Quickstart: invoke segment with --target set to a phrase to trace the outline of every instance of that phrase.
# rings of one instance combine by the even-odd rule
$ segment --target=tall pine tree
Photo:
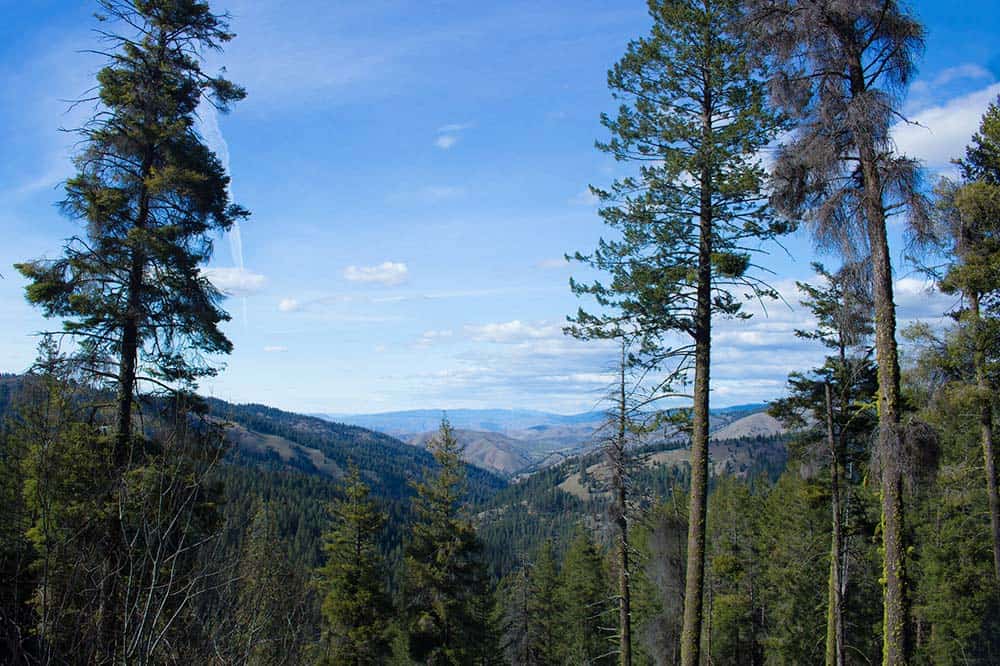
[[[763,199],[764,173],[757,155],[776,135],[780,123],[766,106],[761,72],[750,55],[743,23],[742,3],[735,0],[649,0],[652,34],[629,44],[625,55],[609,74],[609,87],[622,104],[616,117],[601,117],[612,138],[598,147],[620,160],[640,163],[639,175],[618,180],[609,190],[593,189],[602,204],[600,212],[606,223],[621,234],[616,240],[601,240],[595,252],[575,258],[611,275],[608,283],[570,283],[576,294],[594,296],[600,309],[595,313],[579,312],[569,330],[581,338],[617,337],[622,330],[637,332],[642,343],[633,361],[662,370],[661,393],[669,393],[673,384],[693,379],[690,516],[682,664],[694,666],[700,662],[705,561],[705,520],[707,508],[709,407],[712,322],[716,316],[741,316],[741,301],[732,293],[736,287],[760,297],[771,291],[753,276],[751,249],[784,229],[771,218]]]
[[[779,211],[793,219],[806,219],[818,240],[855,258],[871,258],[878,382],[879,441],[877,451],[882,509],[885,593],[884,614],[884,664],[891,666],[908,663],[911,651],[906,592],[906,557],[903,482],[908,454],[901,426],[900,372],[897,347],[892,268],[886,221],[894,213],[906,213],[912,231],[922,235],[928,228],[927,206],[919,184],[919,168],[915,161],[895,154],[889,128],[900,118],[901,94],[915,73],[915,60],[923,45],[923,27],[898,0],[752,0],[756,40],[764,54],[781,69],[772,81],[772,99],[797,122],[794,134],[780,149],[774,166],[774,202]]]
[[[229,316],[219,307],[220,295],[201,270],[213,252],[212,233],[227,230],[248,212],[230,202],[224,168],[196,131],[196,112],[203,99],[222,112],[245,95],[244,90],[223,77],[205,73],[201,55],[233,39],[225,17],[212,13],[206,2],[191,0],[156,0],[148,2],[100,0],[103,41],[108,64],[98,72],[97,112],[79,131],[82,148],[74,160],[78,173],[67,181],[62,212],[85,225],[85,233],[66,242],[62,258],[17,264],[17,268],[29,281],[27,300],[41,307],[46,316],[63,318],[65,332],[77,337],[93,374],[108,379],[116,391],[114,463],[125,465],[133,429],[133,408],[137,382],[146,381],[183,387],[213,371],[203,354],[229,353],[232,345],[218,327]]]

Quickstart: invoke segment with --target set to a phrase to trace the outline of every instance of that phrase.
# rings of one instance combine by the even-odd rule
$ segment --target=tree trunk
[[[856,136],[862,183],[862,205],[866,221],[873,273],[872,286],[875,315],[875,344],[878,367],[878,412],[879,416],[878,455],[881,470],[880,479],[884,568],[883,666],[902,666],[909,663],[910,647],[905,579],[904,511],[902,494],[903,462],[903,444],[900,431],[900,375],[896,337],[896,315],[893,295],[892,268],[888,245],[882,183],[874,136],[861,133]],[[850,67],[852,97],[857,97],[867,92],[863,66],[860,55],[856,55]]]
[[[697,297],[695,321],[695,368],[693,414],[691,448],[691,467],[688,546],[683,627],[681,638],[681,658],[683,666],[698,666],[700,662],[700,646],[703,609],[707,499],[709,428],[709,395],[711,332],[712,242],[711,175],[706,168],[701,175],[701,202]]]
[[[830,385],[827,381],[824,387],[825,391],[827,439],[831,457],[831,495],[832,529],[828,599],[828,614],[826,652],[826,666],[843,666],[844,662],[843,624],[842,611],[840,557],[842,550],[842,517],[840,497],[840,448],[834,431],[833,404]]]
[[[979,399],[981,437],[991,520],[995,583],[1000,588],[1000,497],[998,493],[993,432],[991,389],[986,371],[986,362],[982,339],[980,301],[980,295],[974,292],[969,295],[972,324],[974,328],[974,362]]]
[[[627,510],[627,497],[625,465],[628,406],[626,392],[626,348],[623,342],[619,381],[617,437],[614,446],[617,460],[612,461],[617,498],[617,515],[616,520],[619,530],[618,554],[619,558],[619,594],[620,662],[621,666],[631,666],[632,661],[631,650],[631,623]]]

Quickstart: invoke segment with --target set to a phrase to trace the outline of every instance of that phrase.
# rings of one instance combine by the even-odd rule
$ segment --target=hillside
[[[420,433],[438,430],[442,417],[446,416],[453,427],[459,429],[500,433],[529,429],[539,426],[597,425],[605,416],[600,412],[588,412],[572,415],[564,415],[532,410],[492,409],[428,409],[365,414],[319,414],[315,415],[330,421],[359,426],[395,435]]]
[[[598,444],[598,429],[606,417],[599,412],[565,415],[523,410],[457,410],[448,413],[460,444],[465,447],[464,459],[471,464],[509,478],[527,475],[594,449]],[[410,412],[394,412],[346,417],[347,422],[364,423],[367,427],[396,437],[412,445],[425,448],[436,433],[442,411],[422,410]],[[723,439],[780,434],[782,430],[776,420],[761,411],[766,406],[757,404],[723,408],[712,411],[711,428]],[[425,431],[413,432],[404,430],[409,426],[425,426],[432,423],[432,427]],[[678,436],[664,436],[661,442],[678,441]],[[327,415],[322,417],[329,420],[335,418]]]
[[[521,553],[532,552],[545,540],[554,539],[556,543],[567,543],[580,520],[597,531],[608,528],[605,516],[610,498],[610,469],[601,451],[591,451],[556,463],[531,475],[520,478],[483,505],[477,517],[478,524],[498,573],[517,567]],[[689,480],[689,449],[672,440],[635,449],[629,471],[631,502],[638,508],[648,507],[677,492],[686,492]],[[712,484],[721,474],[742,478],[755,478],[764,475],[774,479],[784,470],[787,457],[784,435],[779,433],[722,439],[714,435],[710,449]],[[749,430],[763,421],[754,414],[732,421],[731,433]],[[724,427],[717,431],[717,435],[726,435]]]

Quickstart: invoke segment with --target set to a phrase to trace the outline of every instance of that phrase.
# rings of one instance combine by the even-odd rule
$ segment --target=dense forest
[[[198,395],[198,382],[219,372],[216,359],[232,351],[223,296],[203,271],[216,238],[250,213],[231,199],[228,174],[197,128],[199,104],[227,113],[247,94],[238,83],[206,71],[204,56],[233,40],[228,18],[199,0],[98,0],[101,68],[93,92],[94,114],[78,131],[73,176],[66,180],[59,210],[79,227],[58,258],[19,262],[28,300],[62,328],[42,335],[33,367],[0,378],[0,662],[14,664],[685,664],[1000,664],[1000,505],[993,434],[1000,376],[1000,101],[983,109],[979,131],[956,149],[956,176],[931,181],[917,161],[897,153],[890,130],[904,119],[904,96],[919,63],[925,29],[905,4],[892,0],[648,0],[652,31],[633,40],[607,74],[616,112],[600,117],[606,133],[596,147],[634,171],[593,190],[608,237],[568,257],[599,279],[569,283],[582,307],[566,319],[566,335],[616,346],[618,363],[604,402],[607,418],[583,453],[534,467],[513,481],[468,464],[446,415],[427,450],[376,432],[259,405],[238,405]],[[821,364],[796,370],[766,408],[783,432],[719,440],[712,427],[713,355],[725,349],[714,328],[721,319],[747,319],[746,303],[779,297],[755,257],[801,227],[835,260],[797,288],[813,325],[794,334],[826,355]],[[897,324],[888,226],[906,228],[909,264],[956,304],[937,321]]]

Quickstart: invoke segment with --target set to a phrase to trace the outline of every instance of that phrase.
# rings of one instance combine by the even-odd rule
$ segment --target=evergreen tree
[[[608,283],[570,284],[577,294],[593,296],[600,307],[599,314],[578,313],[569,329],[580,338],[618,337],[621,331],[635,332],[642,341],[634,361],[663,370],[659,393],[669,393],[671,384],[693,377],[690,518],[682,664],[692,666],[699,664],[705,558],[705,522],[708,475],[709,381],[713,316],[739,316],[741,303],[731,292],[737,286],[760,297],[771,292],[752,276],[749,248],[785,229],[773,222],[762,200],[763,173],[758,152],[774,138],[780,123],[766,108],[759,67],[749,56],[740,1],[649,0],[652,34],[633,42],[609,74],[609,87],[623,102],[616,118],[601,117],[612,138],[598,147],[620,160],[640,162],[639,176],[620,179],[607,191],[594,188],[605,222],[621,234],[617,240],[602,240],[592,254],[575,258],[611,275]]]
[[[558,639],[561,663],[586,665],[611,664],[615,662],[611,633],[614,621],[611,611],[611,592],[601,553],[589,534],[581,526],[563,558],[558,596],[561,613],[561,631]]]
[[[712,505],[708,515],[709,539],[709,588],[711,596],[710,628],[706,638],[708,656],[712,664],[754,665],[763,663],[763,624],[762,573],[765,559],[760,552],[759,519],[764,513],[762,500],[752,493],[747,483],[730,476],[720,477],[711,495]]]
[[[369,488],[362,480],[358,468],[352,466],[343,484],[343,497],[333,504],[334,527],[324,537],[325,564],[318,571],[320,589],[325,593],[322,609],[326,625],[325,649],[329,651],[323,663],[349,666],[358,666],[383,663],[388,651],[386,633],[392,606],[385,591],[387,574],[377,545],[386,519],[369,498]]]
[[[200,268],[212,256],[212,233],[227,230],[248,212],[229,202],[228,178],[218,158],[207,148],[196,130],[196,109],[205,99],[222,112],[245,95],[243,89],[222,77],[204,73],[200,59],[205,50],[218,49],[232,38],[225,17],[212,13],[206,3],[193,0],[158,0],[150,2],[99,0],[101,21],[112,25],[99,31],[107,47],[108,64],[99,71],[95,115],[79,131],[82,147],[74,162],[79,172],[67,181],[63,213],[86,224],[85,236],[70,238],[60,259],[19,263],[16,268],[28,279],[27,300],[41,307],[46,316],[63,318],[65,331],[78,338],[90,369],[101,378],[114,378],[116,398],[114,463],[121,468],[128,460],[135,390],[139,380],[184,386],[213,371],[202,354],[228,353],[232,345],[217,326],[229,317],[218,305],[221,297]]]
[[[927,229],[926,201],[920,189],[918,163],[895,154],[889,129],[899,116],[901,94],[915,72],[915,59],[923,44],[923,27],[897,0],[808,0],[749,0],[754,9],[753,22],[760,51],[781,69],[772,80],[772,99],[797,123],[793,137],[779,149],[774,169],[774,205],[791,219],[806,219],[820,243],[834,247],[855,258],[870,258],[879,387],[879,442],[877,452],[882,508],[885,593],[883,632],[885,666],[909,663],[910,635],[906,595],[903,484],[907,454],[901,424],[900,382],[892,270],[886,227],[888,216],[905,211],[912,231],[921,236]]]
[[[84,663],[106,661],[114,652],[101,635],[102,614],[107,612],[101,592],[103,577],[110,574],[102,555],[109,537],[104,529],[107,515],[115,509],[103,492],[109,443],[96,424],[85,422],[79,410],[80,397],[70,389],[71,365],[59,352],[52,338],[44,339],[35,369],[24,378],[23,388],[15,402],[16,410],[12,419],[9,443],[23,452],[17,472],[23,479],[22,491],[28,525],[20,525],[34,552],[29,564],[34,574],[30,620],[19,628],[26,633],[32,625],[37,640],[31,655],[43,663],[53,663],[72,655]]]
[[[432,451],[438,467],[429,480],[415,484],[414,521],[410,538],[406,545],[404,590],[410,658],[425,664],[472,664],[482,657],[482,647],[489,635],[480,604],[486,592],[487,582],[481,544],[471,523],[465,516],[464,499],[466,484],[466,471],[460,457],[460,449],[448,420],[443,419],[438,437],[432,443]]]
[[[960,184],[945,179],[937,186],[939,243],[950,263],[939,277],[940,288],[946,293],[960,293],[964,304],[952,314],[960,326],[955,352],[964,351],[971,361],[968,375],[955,378],[969,386],[971,400],[976,404],[991,520],[991,538],[996,586],[1000,591],[1000,494],[998,490],[993,415],[997,400],[996,375],[1000,349],[997,342],[1000,337],[1000,107],[992,103],[981,121],[979,130],[966,150],[966,158],[959,161],[963,179]]]
[[[539,666],[553,666],[557,664],[558,646],[560,639],[558,596],[560,577],[559,566],[554,553],[551,541],[545,540],[540,547],[532,569],[531,588],[528,605],[529,613],[535,620],[537,630],[529,642],[529,649],[534,654]]]
[[[164,547],[139,538],[153,521],[166,515],[151,497],[178,487],[184,477],[196,480],[201,472],[172,466],[165,458],[143,468],[143,458],[167,443],[134,445],[133,409],[140,382],[173,390],[190,388],[198,377],[214,372],[203,355],[229,352],[232,346],[217,326],[228,317],[219,306],[221,296],[200,270],[212,253],[211,233],[228,229],[247,212],[229,202],[225,170],[195,130],[195,111],[204,98],[223,111],[245,93],[223,77],[205,74],[200,61],[205,49],[216,49],[232,38],[224,17],[212,13],[206,3],[192,0],[158,0],[151,2],[100,0],[107,65],[97,73],[96,114],[79,130],[81,148],[75,159],[77,174],[67,181],[63,213],[85,224],[85,234],[69,239],[59,260],[18,263],[17,268],[29,281],[26,297],[49,317],[62,317],[65,332],[77,338],[84,370],[115,391],[112,444],[105,471],[94,480],[112,510],[104,512],[102,568],[97,617],[104,657],[141,662],[155,652],[164,635],[147,613],[163,613],[166,605],[141,606],[140,576],[130,569],[141,560],[145,575],[164,564],[158,558],[185,543],[184,523],[157,523],[154,539],[167,538],[174,543]],[[133,525],[123,524],[128,510],[152,509],[156,514],[132,514]],[[169,440],[182,448],[190,442],[187,433]],[[197,481],[184,487],[179,500],[201,486]],[[173,504],[169,510],[194,511],[194,505]],[[143,553],[137,547],[154,548]]]
[[[239,580],[235,592],[235,607],[232,613],[234,626],[232,662],[248,666],[265,665],[289,665],[302,663],[308,640],[306,630],[310,625],[306,620],[308,601],[306,581],[299,571],[295,569],[279,537],[276,512],[272,505],[264,504],[259,506],[250,523],[238,569]]]
[[[844,666],[846,655],[844,628],[845,595],[848,585],[847,575],[848,539],[845,523],[850,510],[852,495],[851,483],[861,479],[857,471],[869,457],[868,435],[876,424],[871,404],[874,400],[877,382],[875,365],[870,361],[871,303],[860,276],[865,268],[857,264],[849,264],[833,275],[819,263],[812,266],[825,284],[817,286],[799,282],[797,287],[807,298],[802,302],[812,313],[817,322],[815,330],[795,330],[798,337],[817,340],[831,351],[823,366],[805,374],[797,372],[789,376],[790,396],[773,402],[769,411],[797,432],[793,441],[792,461],[808,464],[817,459],[828,469],[832,525],[831,537],[826,660],[827,666]]]
[[[685,513],[686,498],[670,492],[669,498],[646,513],[634,534],[633,543],[639,555],[633,577],[635,594],[634,614],[637,638],[637,652],[640,662],[665,666],[679,663],[680,637],[682,631],[686,550],[687,521]]]

